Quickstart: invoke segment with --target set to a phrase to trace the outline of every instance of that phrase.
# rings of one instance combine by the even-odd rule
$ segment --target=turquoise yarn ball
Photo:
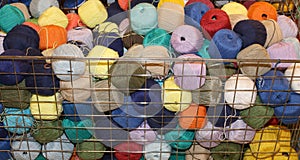
[[[75,122],[68,119],[64,119],[62,122],[63,127],[66,135],[71,142],[74,143],[80,143],[87,139],[90,139],[92,136],[92,131],[88,129],[94,126],[93,123],[91,119],[87,119],[80,121]]]
[[[25,18],[21,10],[14,6],[7,4],[0,9],[0,29],[7,33],[14,27],[19,24],[22,24],[25,20]]]
[[[197,52],[197,56],[198,55],[203,58],[208,59],[210,59],[211,58],[208,52],[209,47],[210,45],[210,41],[206,39],[203,41],[203,44],[199,51]]]
[[[156,45],[163,46],[167,48],[168,50],[170,47],[170,42],[171,36],[166,30],[159,28],[155,28],[145,35],[144,40],[143,38],[143,43],[144,47]]]
[[[168,144],[174,149],[184,150],[188,149],[192,145],[195,134],[195,131],[191,130],[185,130],[177,126],[176,129],[175,129],[171,131],[166,133],[165,135],[165,139]]]

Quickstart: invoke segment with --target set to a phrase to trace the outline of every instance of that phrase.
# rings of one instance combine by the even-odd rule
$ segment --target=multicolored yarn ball
[[[236,109],[244,109],[248,108],[253,105],[255,101],[257,93],[257,89],[255,84],[253,80],[246,76],[242,74],[237,74],[232,76],[225,82],[224,91],[225,89],[224,97],[229,106]]]
[[[298,33],[298,29],[299,30],[296,23],[289,17],[285,15],[278,15],[277,19],[277,23],[280,28],[280,29],[282,33],[283,38],[293,37],[297,37]]]
[[[157,139],[157,140],[151,143],[144,146],[144,157],[145,159],[158,160],[168,160],[171,155],[171,151],[172,149],[170,145],[164,140],[161,139]]]
[[[76,146],[76,152],[79,158],[84,159],[97,159],[102,158],[106,149],[105,147],[99,140],[91,138],[91,139],[85,141],[77,145]]]
[[[240,159],[241,154],[242,150],[242,148],[240,144],[229,142],[224,142],[214,148],[211,149],[211,156],[212,156],[214,160],[227,160]]]
[[[33,116],[36,120],[54,120],[58,119],[61,114],[62,110],[61,99],[60,101],[59,95],[60,97],[59,93],[54,94],[56,95],[49,96],[45,96],[34,94],[32,94],[30,101],[30,109]]]
[[[183,111],[179,113],[179,126],[184,129],[200,129],[205,126],[206,120],[206,108],[205,106],[201,106],[194,103],[192,103],[188,108]]]
[[[34,120],[32,116],[29,108],[25,109],[13,108],[5,108],[3,112],[3,124],[8,131],[14,134],[22,134],[26,133],[30,130],[33,125],[33,122]]]
[[[75,27],[77,28],[69,29],[67,32],[67,37],[68,41],[74,40],[75,41],[80,41],[84,43],[88,46],[89,49],[92,49],[94,47],[93,42],[93,35],[92,31],[88,28],[84,27]]]
[[[230,29],[232,28],[230,22],[228,14],[224,11],[220,9],[214,8],[215,9],[211,9],[204,14],[200,22],[200,24],[204,30],[208,33],[210,37],[209,38],[214,36],[215,33],[221,29]]]
[[[230,23],[232,27],[233,29],[234,27],[239,21],[243,20],[247,20],[248,19],[247,15],[239,14],[232,14],[228,15],[229,17]]]
[[[58,0],[48,0],[44,1],[38,0],[31,0],[29,7],[30,12],[33,17],[35,18],[39,18],[42,13],[49,8],[53,6],[58,7],[59,7],[59,3]]]
[[[12,5],[8,4],[7,4],[2,7],[1,6],[0,13],[0,29],[7,33],[14,27],[17,25],[22,24],[25,20],[25,19],[24,15],[20,9]]]
[[[214,4],[209,0],[188,0],[186,4],[184,5],[186,6],[190,4],[197,3],[195,2],[200,2],[205,4],[210,8],[208,9],[212,9],[215,8]]]
[[[289,83],[287,79],[281,71],[277,70],[271,70],[266,73],[260,77],[257,78],[255,83],[256,83],[258,94],[259,95],[262,102],[262,103],[266,104],[270,104],[270,106],[275,107],[278,105],[282,105],[286,103],[287,103],[289,94],[290,87]]]
[[[191,147],[187,150],[185,152],[186,156],[185,154],[185,159],[188,160],[192,160],[196,159],[203,160],[209,160],[210,156],[210,150],[203,147],[196,142],[194,142]]]
[[[130,131],[129,134],[131,140],[138,144],[145,145],[151,143],[155,141],[157,136],[157,132],[152,129],[151,128],[147,122],[148,121],[144,121],[141,125],[134,130]]]
[[[59,26],[53,25],[48,25],[40,28],[39,33],[38,31],[40,38],[40,46],[39,46],[41,50],[49,49],[52,48],[56,48],[61,45],[66,43],[67,41],[67,32],[65,28]]]
[[[136,33],[140,35],[145,35],[153,29],[157,27],[158,23],[157,17],[158,15],[157,11],[155,6],[149,3],[140,3],[130,9],[130,25],[132,30]]]
[[[74,13],[70,12],[72,13],[67,13],[66,15],[68,19],[68,24],[66,28],[67,32],[68,31],[77,27],[80,27],[85,26],[81,20],[80,19],[79,15],[76,13]]]
[[[194,139],[195,133],[195,131],[193,130],[186,130],[182,128],[179,126],[178,126],[171,131],[170,131],[165,134],[164,135],[164,139],[173,149],[180,150],[186,150],[191,147],[192,144]]]
[[[58,7],[54,6],[48,8],[39,16],[38,21],[39,26],[56,25],[65,28],[67,27],[68,23],[69,22],[67,17],[65,13]]]
[[[65,118],[75,122],[78,122],[83,120],[90,119],[90,118],[93,113],[93,107],[94,107],[92,103],[92,99],[90,97],[87,101],[79,103],[80,102],[76,103],[70,102],[66,100],[63,100],[62,103],[63,111],[63,115]]]
[[[272,19],[276,21],[277,21],[277,11],[275,7],[271,4],[267,2],[261,1],[260,1],[252,4],[248,9],[248,15],[249,19],[257,20],[261,20]]]
[[[186,54],[195,53],[202,47],[203,43],[203,36],[201,31],[195,27],[194,27],[190,25],[181,25],[177,27],[176,27],[171,36],[170,42],[175,51],[179,52],[177,53]]]
[[[17,108],[24,109],[28,107],[30,103],[31,94],[26,88],[25,84],[25,80],[22,81],[16,85],[6,85],[0,84],[0,87],[4,88],[0,90],[1,97],[0,98],[2,105],[7,108]]]
[[[227,139],[232,142],[240,144],[246,144],[250,143],[253,139],[256,132],[256,130],[252,128],[246,123],[241,119],[238,119],[238,120],[234,122],[229,126],[226,127],[226,131],[228,134],[228,135]]]
[[[223,59],[235,59],[239,51],[241,50],[242,46],[242,40],[233,30],[227,29],[221,29],[217,31],[212,38],[212,40],[208,49],[208,52],[210,56],[210,58],[213,58],[218,59],[216,58]]]
[[[135,129],[139,126],[141,125],[144,120],[144,118],[142,117],[138,117],[133,115],[127,114],[133,112],[135,112],[130,110],[134,110],[132,105],[124,103],[121,107],[120,107],[112,111],[111,112],[111,116],[112,120],[122,128],[127,129]]]
[[[34,127],[32,128],[31,133],[32,137],[38,142],[42,144],[48,143],[53,141],[62,136],[63,132],[62,121],[60,120],[56,120],[52,121],[37,121]]]
[[[184,8],[182,5],[170,2],[165,2],[157,9],[158,19],[158,28],[160,28],[165,30],[169,32],[173,32],[174,31],[176,27],[183,25],[184,25],[185,14],[184,13]]]
[[[118,159],[122,159],[139,160],[142,156],[143,146],[140,144],[133,142],[123,142],[123,143],[116,145],[114,148],[116,152],[115,151],[114,156]]]
[[[14,137],[12,142],[11,143],[11,151],[12,155],[15,159],[22,160],[35,159],[39,156],[41,149],[41,144],[34,140],[34,138],[28,134],[27,135],[19,136]]]
[[[11,152],[10,137],[8,136],[6,137],[1,139],[0,142],[0,158],[3,159],[12,159],[12,156],[10,150]]]
[[[225,11],[228,15],[237,14],[241,14],[247,16],[248,12],[247,8],[242,4],[237,2],[230,2],[228,3],[227,3],[221,7],[221,10]]]
[[[250,45],[255,44],[259,44],[263,46],[265,45],[267,38],[267,31],[264,25],[260,21],[251,19],[245,19],[247,20],[242,20],[237,23],[236,24],[233,29],[233,31],[237,33],[242,40],[242,49],[247,47]]]
[[[10,5],[17,7],[19,9],[20,9],[24,16],[25,20],[25,21],[31,17],[30,13],[29,12],[28,8],[24,3],[18,2],[13,2],[15,3],[10,3]]]
[[[275,20],[271,19],[266,19],[268,20],[263,20],[261,21],[264,26],[265,26],[267,34],[266,43],[265,41],[264,47],[266,48],[272,45],[281,41],[282,41],[283,37],[282,32],[279,25],[278,24]]]
[[[195,2],[184,6],[185,15],[191,18],[196,22],[199,24],[199,23],[201,20],[203,16],[210,8],[205,3],[201,2]]]
[[[64,132],[66,136],[67,136],[70,141],[71,142],[77,144],[85,141],[86,140],[91,138],[93,134],[91,128],[94,126],[92,121],[91,119],[87,119],[80,121],[75,122],[68,119],[63,119],[62,124],[63,129],[64,127]]]
[[[300,58],[300,43],[298,38],[293,37],[289,37],[287,38],[283,38],[282,42],[290,43],[293,44],[294,48],[298,58]]]
[[[203,147],[206,148],[213,148],[217,146],[223,141],[223,137],[222,136],[224,135],[223,130],[221,127],[217,127],[213,126],[213,124],[209,121],[207,121],[205,126],[203,128],[196,131],[195,136],[196,141]]]
[[[108,14],[106,9],[102,2],[97,0],[91,0],[83,3],[78,9],[78,14],[83,23],[87,25],[89,28],[93,28],[98,24],[102,23],[103,22],[108,18]]]

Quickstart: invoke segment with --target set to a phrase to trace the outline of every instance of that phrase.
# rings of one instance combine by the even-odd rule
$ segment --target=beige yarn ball
[[[165,2],[157,9],[158,15],[158,27],[165,30],[170,32],[174,31],[176,27],[183,25],[184,25],[184,15],[185,15],[184,11],[184,7],[178,4],[170,2]]]
[[[265,26],[267,33],[267,38],[265,43],[264,46],[266,48],[272,45],[273,44],[274,44],[281,41],[283,39],[283,35],[279,25],[278,24],[275,20],[271,19],[266,19],[268,20],[263,20],[261,21],[264,26]]]
[[[229,17],[229,18],[232,28],[234,28],[234,27],[238,22],[242,20],[245,20],[250,19],[246,16],[248,15],[238,14],[232,14],[228,15]]]
[[[21,10],[24,16],[25,20],[29,19],[31,16],[29,13],[29,11],[27,7],[24,3],[20,3],[19,2],[15,3],[11,3],[10,5],[14,6]]]
[[[186,160],[210,160],[210,150],[207,149],[203,147],[199,144],[196,142],[194,142],[191,147],[187,150],[185,152],[186,156],[185,157]]]

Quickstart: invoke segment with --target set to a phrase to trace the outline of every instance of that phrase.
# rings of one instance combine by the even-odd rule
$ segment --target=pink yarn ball
[[[223,137],[223,128],[213,126],[211,122],[209,121],[207,121],[206,125],[201,129],[196,131],[195,137],[197,142],[202,146],[206,148],[212,148],[218,146],[225,137]]]
[[[129,132],[129,135],[132,140],[136,143],[143,145],[148,144],[156,140],[157,132],[152,129],[151,128],[145,120],[137,129],[136,129]]]
[[[226,127],[226,131],[228,135],[228,137],[227,137],[229,141],[233,141],[234,143],[245,144],[250,143],[253,139],[255,135],[256,131],[245,123],[242,119],[238,119],[229,126]]]
[[[290,18],[284,15],[278,15],[277,20],[277,22],[282,32],[283,36],[283,38],[292,37],[296,37],[298,34],[298,28],[296,23]]]

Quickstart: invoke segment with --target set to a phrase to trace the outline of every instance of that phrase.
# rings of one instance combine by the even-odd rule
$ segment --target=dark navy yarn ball
[[[26,5],[28,8],[30,6],[31,0],[6,0],[7,5],[8,4],[13,3],[22,3]]]
[[[185,15],[191,18],[195,21],[199,23],[200,23],[201,20],[203,15],[210,9],[207,5],[201,2],[195,2],[190,4],[189,4],[184,7]]]
[[[72,121],[76,122],[81,121],[86,119],[90,119],[93,114],[93,104],[91,98],[89,98],[86,102],[78,103],[73,103],[66,100],[63,100],[62,105],[63,109],[63,113],[66,118]]]
[[[116,33],[112,32],[102,33],[97,32],[93,32],[93,42],[94,46],[97,45],[101,45],[109,48],[117,52],[118,52],[119,57],[122,57],[124,53],[124,50],[122,38]]]
[[[11,147],[10,143],[10,139],[8,136],[5,138],[0,140],[0,159],[3,160],[7,160],[12,158],[12,157],[9,151],[10,151]]]
[[[155,6],[156,8],[157,6],[159,2],[160,1],[146,0],[132,0],[130,4],[132,9],[133,7],[140,3],[149,3]]]
[[[221,115],[214,115],[219,117],[218,118],[216,121],[215,126],[218,127],[224,127],[224,123],[226,127],[227,126],[231,126],[229,125],[231,124],[237,120],[238,120],[239,114],[240,116],[240,111],[233,108],[226,104],[223,107],[223,109],[221,113],[219,114]],[[216,106],[219,107],[221,106]]]
[[[127,18],[127,14],[122,14],[124,11],[119,5],[117,1],[112,3],[107,7],[107,11],[109,19],[111,18],[109,17],[116,17],[120,18],[120,20]]]
[[[8,131],[2,126],[4,125],[3,122],[0,122],[0,138],[4,138],[7,137],[8,133]],[[3,105],[0,103],[0,113],[2,113],[4,109]]]
[[[64,8],[69,9],[76,8],[81,5],[81,4],[85,2],[85,0],[59,0],[60,5],[61,3],[62,8]]]

